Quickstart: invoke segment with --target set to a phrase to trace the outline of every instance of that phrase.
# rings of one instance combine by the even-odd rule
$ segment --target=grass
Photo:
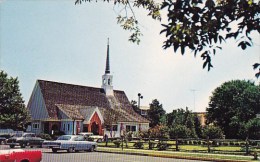
[[[126,149],[122,150],[121,148],[113,148],[103,147],[99,147],[98,150],[99,151],[115,153],[131,154],[138,155],[152,156],[161,157],[175,158],[186,159],[208,160],[214,161],[218,160],[219,161],[243,161],[252,161],[253,156],[243,156],[229,155],[215,154],[195,153],[182,152],[166,151],[147,150],[139,149]]]
[[[244,153],[241,151],[242,147],[240,146],[220,146],[214,147],[210,146],[211,150],[215,151],[230,152],[238,152],[239,154]],[[199,145],[179,145],[179,149],[183,151],[192,151],[190,152],[200,151],[204,152],[208,150],[207,146]],[[170,144],[169,150],[175,150],[175,144],[172,142],[168,142],[166,143]],[[128,148],[130,148],[134,149],[133,145],[134,145],[135,142],[131,142],[133,141],[129,142],[128,143]],[[108,142],[108,147],[115,147],[115,146],[113,142]],[[148,143],[144,143],[144,150],[148,150]],[[98,146],[103,147],[105,147],[105,143],[101,142],[103,143],[98,143]],[[260,153],[260,149],[254,149],[254,151],[258,151],[256,152]],[[124,144],[124,148],[126,146],[125,142]],[[157,149],[155,148],[154,148],[155,150]]]

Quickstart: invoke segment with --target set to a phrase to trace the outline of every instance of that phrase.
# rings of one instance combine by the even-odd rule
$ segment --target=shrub
[[[163,142],[159,142],[157,145],[158,150],[166,150],[168,148],[168,144]]]
[[[201,141],[198,141],[198,145],[201,145]]]
[[[234,142],[232,140],[230,143],[231,146],[234,146]]]
[[[135,142],[133,146],[136,148],[141,149],[145,146],[144,145],[143,142],[139,141],[138,141],[136,142]]]
[[[198,144],[198,141],[193,141],[193,144],[196,145]]]
[[[134,132],[130,131],[126,133],[126,139],[129,141],[133,140],[132,139],[133,133]]]
[[[225,146],[228,146],[229,144],[229,142],[223,142],[224,147]]]
[[[87,141],[94,141],[94,138],[90,137],[89,138],[88,136]]]
[[[149,149],[153,149],[155,147],[156,143],[152,141],[151,141],[147,144],[149,145]]]
[[[113,141],[113,142],[117,148],[119,148],[121,144],[121,141],[119,140],[115,140],[117,141]]]
[[[184,141],[182,140],[178,140],[178,144],[184,144]]]
[[[218,142],[216,141],[212,141],[212,145],[214,146],[218,146]]]

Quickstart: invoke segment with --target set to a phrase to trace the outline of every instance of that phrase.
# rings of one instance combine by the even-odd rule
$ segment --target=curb
[[[106,150],[100,151],[102,150],[97,150],[97,152],[109,153],[120,154],[131,155],[148,156],[153,157],[170,158],[179,159],[196,160],[206,161],[223,162],[250,162],[246,160],[235,160],[219,159],[208,158],[198,157],[185,156],[171,155],[157,155],[141,153],[135,153],[121,152],[105,151]]]

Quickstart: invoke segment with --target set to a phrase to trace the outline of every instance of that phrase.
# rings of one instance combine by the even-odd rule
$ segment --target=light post
[[[138,93],[138,107],[140,110],[140,99],[143,99],[143,95],[142,97],[141,93]]]

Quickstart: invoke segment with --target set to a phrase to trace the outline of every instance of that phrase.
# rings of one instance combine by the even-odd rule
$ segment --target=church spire
[[[109,56],[109,39],[108,37],[107,51],[106,65],[105,74],[110,74],[110,69]]]
[[[112,80],[113,82],[113,77],[110,73],[110,69],[109,56],[109,39],[108,37],[107,51],[106,66],[105,73],[102,77],[102,87],[104,90],[106,95],[108,96],[112,96],[114,95],[113,91],[113,87]]]

